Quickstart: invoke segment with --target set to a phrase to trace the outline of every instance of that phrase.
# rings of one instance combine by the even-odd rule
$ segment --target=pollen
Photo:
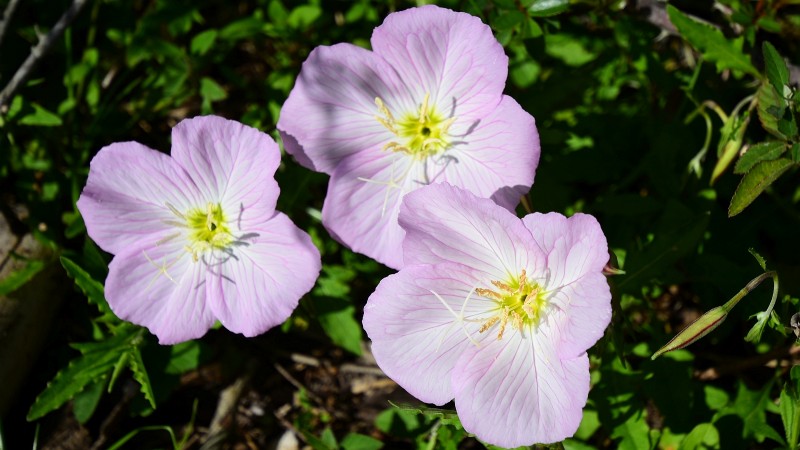
[[[375,116],[376,120],[399,139],[388,142],[384,146],[384,150],[389,150],[422,159],[442,153],[451,146],[450,126],[456,121],[455,117],[445,118],[430,101],[430,95],[426,94],[418,110],[406,113],[398,121],[381,99],[376,97],[375,102],[380,114]]]
[[[189,232],[189,239],[190,243],[185,249],[191,253],[194,261],[198,261],[203,253],[216,249],[225,249],[235,240],[229,229],[226,218],[219,203],[215,203],[209,202],[205,209],[196,208],[185,215]]]
[[[528,328],[535,328],[540,323],[547,306],[544,291],[538,283],[528,280],[526,272],[524,268],[518,277],[505,281],[492,280],[491,285],[496,289],[480,288],[475,289],[475,293],[484,297],[494,303],[491,316],[485,319],[479,330],[481,334],[494,326],[498,325],[497,339],[501,340],[507,329],[508,325],[521,332]]]

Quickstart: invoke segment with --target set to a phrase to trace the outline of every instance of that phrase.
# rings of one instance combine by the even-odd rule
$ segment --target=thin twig
[[[1,45],[6,32],[10,21],[19,2],[19,0],[10,0],[6,7],[3,16],[1,21],[0,19],[0,45]]]
[[[39,40],[38,44],[31,49],[31,53],[19,68],[6,86],[0,93],[0,113],[5,113],[7,104],[9,100],[14,94],[20,85],[24,83],[31,74],[35,67],[44,55],[48,52],[81,10],[89,0],[74,0],[72,4],[64,13],[55,25],[47,35]]]

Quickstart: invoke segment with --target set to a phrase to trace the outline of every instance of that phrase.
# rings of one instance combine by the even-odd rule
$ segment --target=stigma
[[[451,145],[449,131],[450,127],[456,121],[455,117],[446,118],[438,112],[434,105],[430,105],[430,94],[426,93],[420,107],[417,111],[406,113],[401,120],[396,119],[380,97],[376,97],[375,102],[380,114],[375,116],[376,120],[399,139],[393,140],[384,145],[384,150],[388,150],[409,155],[418,159],[422,159],[442,153]]]
[[[494,280],[490,281],[494,289],[479,288],[475,289],[475,293],[493,302],[495,306],[491,309],[492,315],[485,320],[479,330],[481,334],[494,326],[498,325],[497,339],[501,340],[509,324],[521,333],[526,328],[536,327],[540,322],[547,305],[543,289],[538,283],[528,280],[524,268],[518,277],[505,282]]]

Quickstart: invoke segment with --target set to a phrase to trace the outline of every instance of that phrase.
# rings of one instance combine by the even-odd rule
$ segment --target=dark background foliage
[[[451,411],[431,410],[404,393],[375,367],[359,322],[366,299],[388,269],[333,242],[319,221],[328,177],[305,170],[286,155],[276,177],[282,189],[278,207],[311,234],[323,254],[323,276],[293,316],[280,328],[250,340],[217,328],[198,341],[163,348],[144,330],[118,321],[106,306],[101,290],[109,259],[89,240],[74,204],[85,181],[91,157],[106,144],[133,140],[167,152],[171,127],[185,117],[213,113],[251,125],[273,135],[281,107],[307,54],[316,46],[348,41],[368,48],[371,31],[390,12],[417,5],[406,1],[263,0],[226,2],[206,0],[90,0],[0,113],[0,207],[10,227],[3,240],[28,244],[4,247],[1,287],[4,301],[38,298],[39,319],[24,334],[33,348],[0,352],[0,366],[13,367],[21,381],[0,386],[11,399],[1,406],[0,448],[170,448],[266,448],[289,430],[314,449],[434,448],[482,448],[482,444],[466,434]],[[507,92],[538,120],[543,156],[528,201],[534,212],[593,213],[601,223],[622,274],[611,277],[615,318],[604,339],[590,350],[593,386],[580,430],[563,447],[578,449],[796,448],[800,431],[797,354],[788,320],[797,310],[800,268],[797,105],[794,95],[800,69],[800,4],[795,0],[654,1],[446,0],[437,4],[477,15],[490,25],[511,59]],[[781,278],[775,318],[759,315],[766,329],[757,343],[743,340],[769,299],[769,282],[746,297],[712,334],[692,346],[650,361],[650,356],[680,329],[712,307],[722,304],[763,271],[748,251],[752,247]],[[21,0],[0,47],[0,86],[4,86],[71,3],[63,0]],[[0,333],[19,333],[6,323]],[[0,348],[13,343],[0,335]]]

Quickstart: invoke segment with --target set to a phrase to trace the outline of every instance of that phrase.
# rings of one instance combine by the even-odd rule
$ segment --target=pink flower
[[[338,241],[395,269],[403,266],[401,246],[404,232],[396,220],[403,195],[429,183],[447,181],[512,210],[532,184],[540,153],[538,135],[533,118],[512,99],[502,94],[507,76],[508,59],[489,28],[475,17],[431,5],[391,14],[372,34],[372,52],[347,43],[316,48],[309,56],[283,109],[278,124],[286,150],[306,167],[332,175],[323,209],[323,224]]]
[[[531,214],[521,219],[489,200],[478,198],[466,191],[443,183],[425,187],[405,196],[398,220],[407,233],[403,246],[406,267],[383,280],[368,300],[364,315],[364,327],[370,337],[375,358],[385,373],[418,399],[441,406],[455,398],[456,409],[465,429],[488,443],[505,447],[558,442],[574,434],[581,420],[590,387],[588,350],[603,334],[611,318],[610,291],[602,271],[608,259],[606,240],[596,220],[590,215]]]
[[[103,148],[92,160],[87,184],[77,202],[90,236],[104,250],[114,255],[105,284],[105,294],[111,308],[120,318],[147,327],[165,345],[200,337],[218,320],[229,330],[249,336],[260,334],[288,319],[302,295],[312,289],[320,269],[320,256],[307,234],[295,226],[287,216],[274,210],[280,189],[273,177],[280,161],[279,148],[269,136],[237,122],[210,116],[184,120],[172,130],[172,157],[133,142],[115,143]]]

